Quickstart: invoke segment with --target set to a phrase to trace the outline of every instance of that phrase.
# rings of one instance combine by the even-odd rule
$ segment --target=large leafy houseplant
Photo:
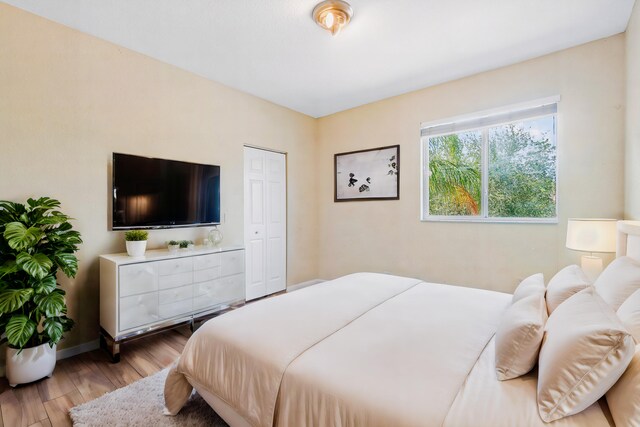
[[[35,199],[28,199],[26,205],[7,201],[0,201],[0,334],[12,347],[20,349],[34,347],[46,343],[52,347],[62,339],[64,333],[70,330],[74,323],[67,315],[67,309],[64,296],[65,292],[57,282],[56,275],[59,269],[68,277],[75,277],[78,267],[78,262],[75,253],[82,242],[79,232],[73,230],[69,217],[56,209],[61,205],[59,201],[46,197]]]

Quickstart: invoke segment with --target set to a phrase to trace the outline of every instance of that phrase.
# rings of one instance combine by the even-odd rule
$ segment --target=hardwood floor
[[[52,427],[72,425],[68,412],[70,408],[87,401],[97,398],[105,393],[125,386],[144,377],[151,375],[170,365],[180,354],[190,334],[187,327],[160,333],[123,344],[121,348],[121,362],[113,365],[104,351],[97,350],[57,362],[53,377],[11,389],[5,377],[0,379],[0,427]]]

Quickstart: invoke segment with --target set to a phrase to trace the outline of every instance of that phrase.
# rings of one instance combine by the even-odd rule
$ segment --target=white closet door
[[[285,289],[286,285],[286,170],[284,154],[244,147],[244,223],[246,258],[246,299],[250,300]]]
[[[267,223],[266,275],[267,281],[266,286],[267,294],[284,290],[286,285],[286,170],[284,154],[265,151],[267,171],[266,178],[267,182],[266,213]]]

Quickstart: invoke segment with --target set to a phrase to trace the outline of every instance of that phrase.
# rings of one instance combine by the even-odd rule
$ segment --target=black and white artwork
[[[379,200],[399,200],[399,183],[400,149],[399,145],[390,146],[344,153],[334,154],[335,170],[335,186],[334,201]]]

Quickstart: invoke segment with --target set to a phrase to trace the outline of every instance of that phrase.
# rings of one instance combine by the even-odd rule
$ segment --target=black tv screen
[[[113,158],[113,205],[112,229],[164,228],[211,225],[220,223],[220,166],[208,165],[114,153]]]

